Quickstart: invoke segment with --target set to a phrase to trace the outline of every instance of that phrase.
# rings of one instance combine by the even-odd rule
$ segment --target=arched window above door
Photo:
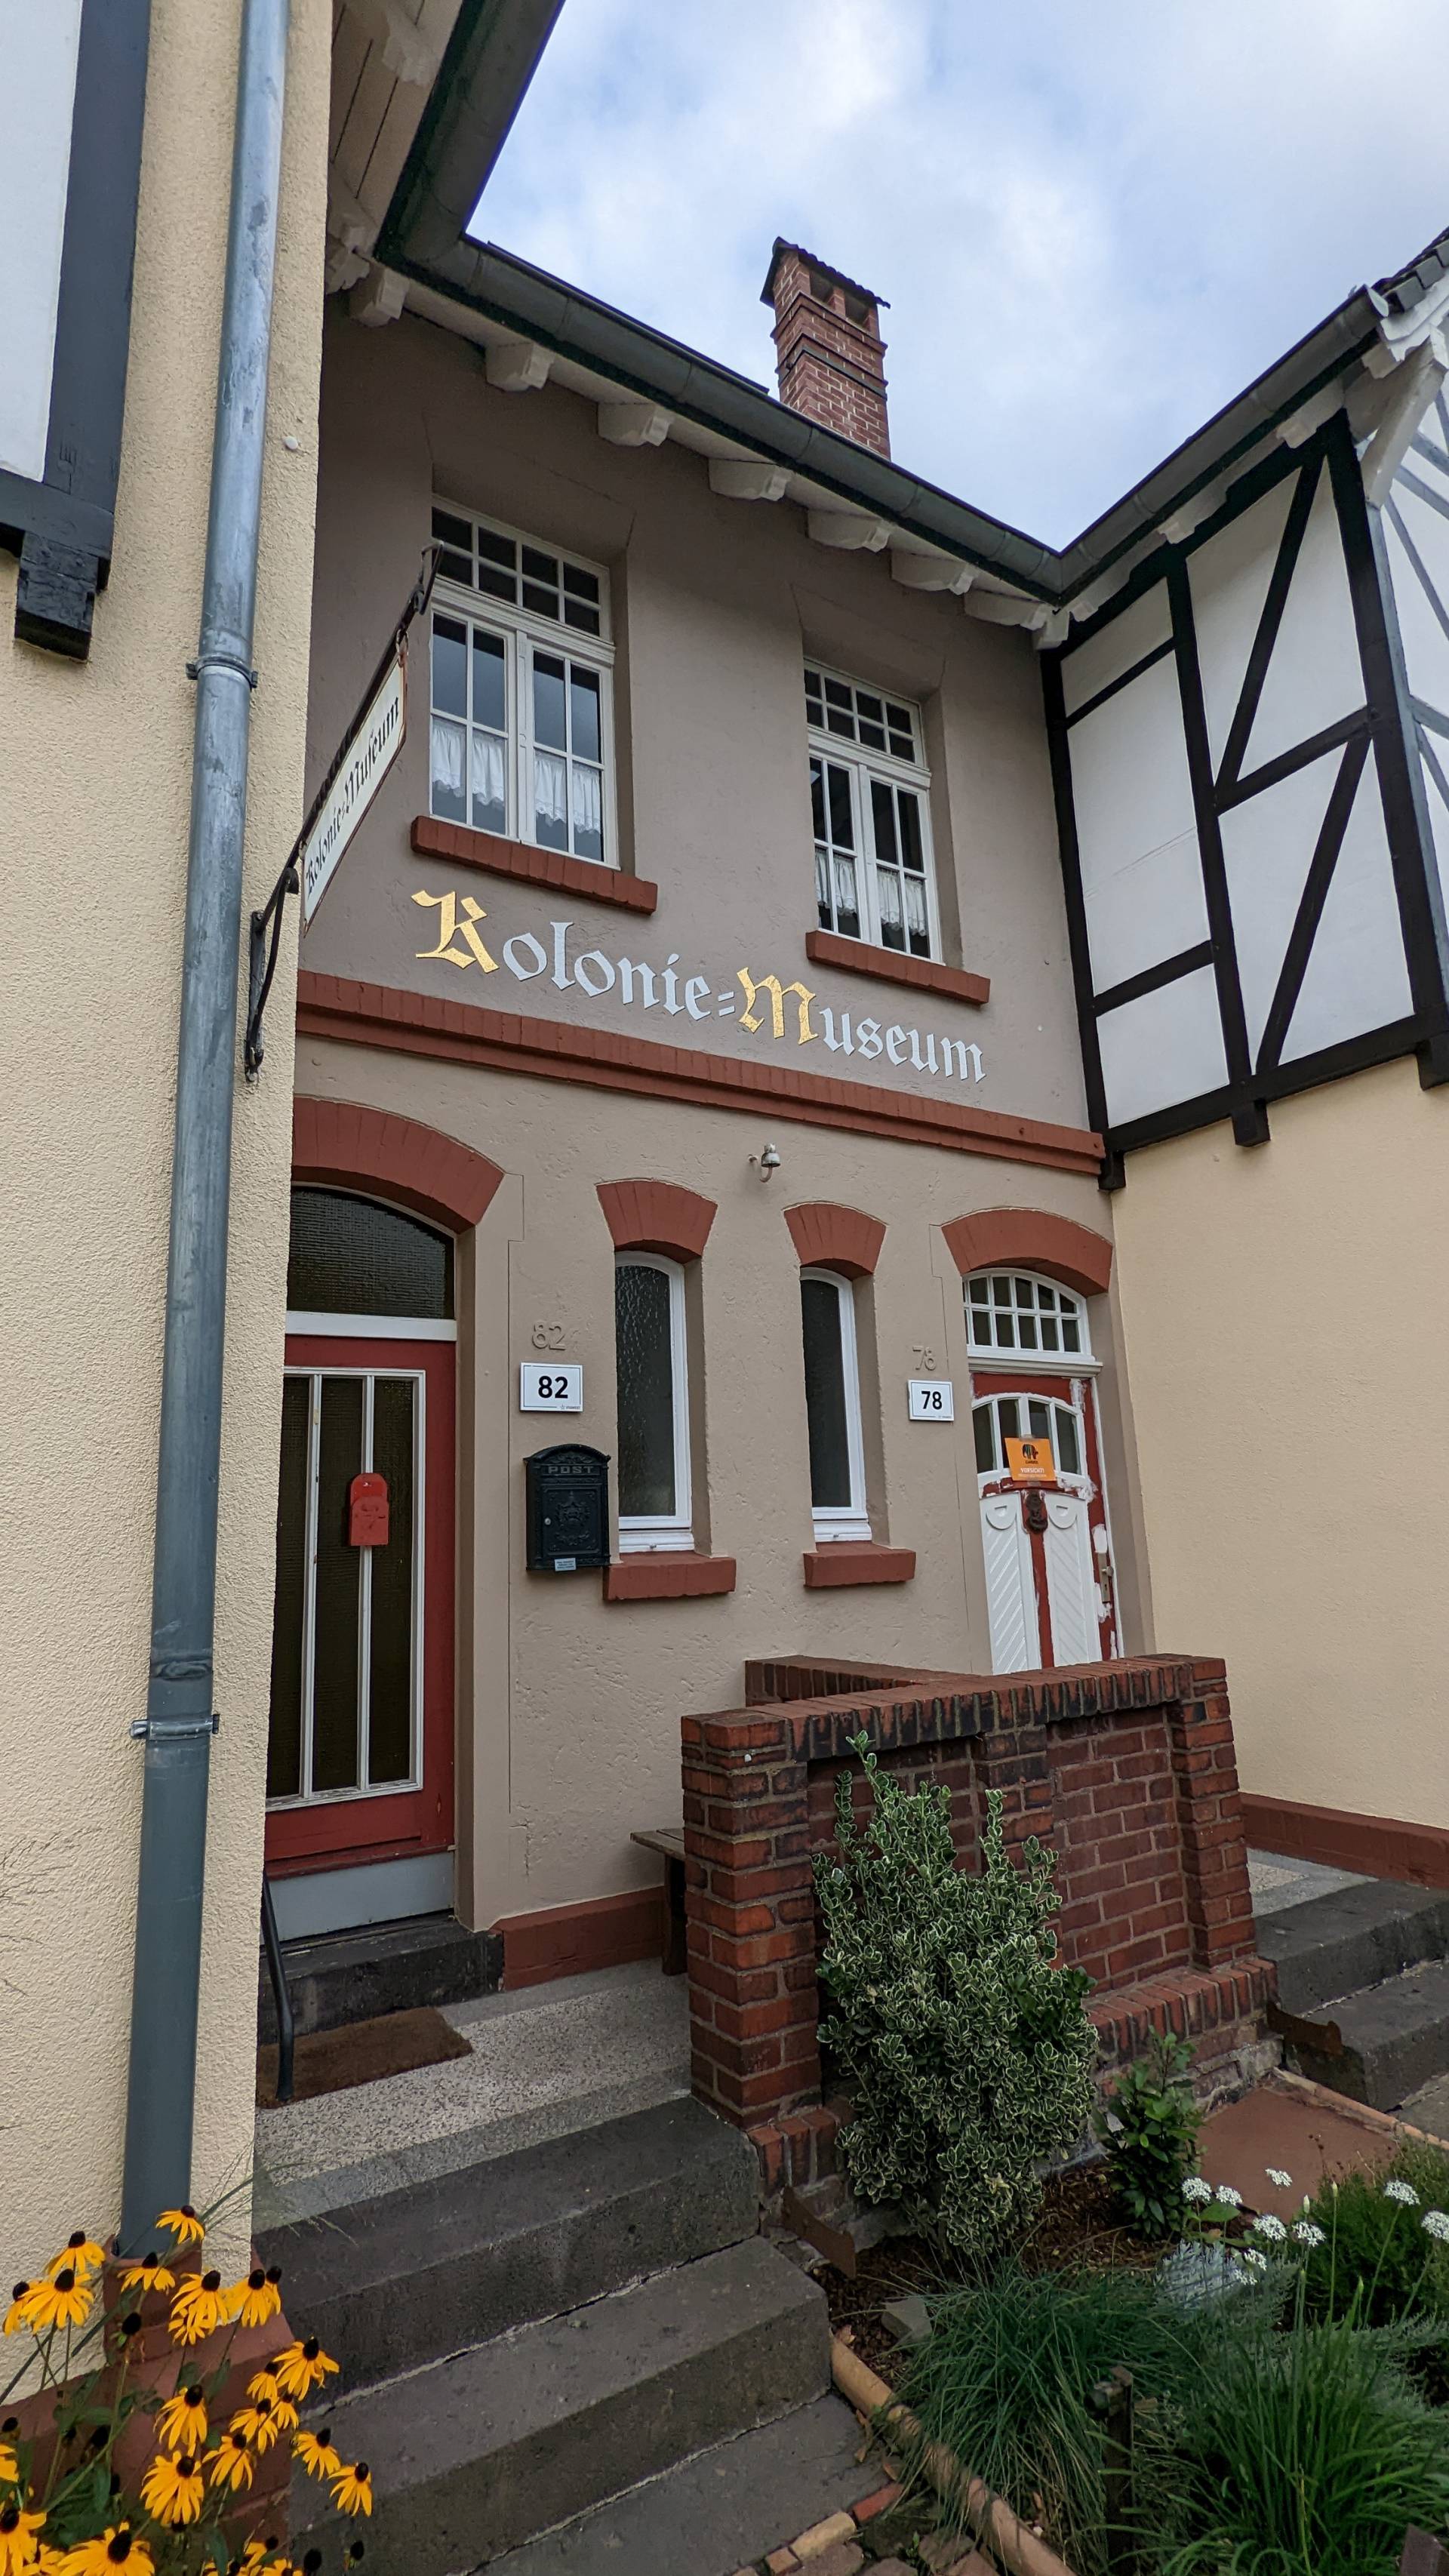
[[[1036,1274],[1001,1270],[975,1273],[964,1282],[969,1348],[973,1355],[1047,1358],[1092,1358],[1086,1301],[1073,1290]]]
[[[417,1218],[374,1200],[324,1188],[300,1186],[292,1189],[287,1294],[288,1315],[317,1318],[358,1315],[448,1322],[454,1318],[454,1248],[451,1239]]]

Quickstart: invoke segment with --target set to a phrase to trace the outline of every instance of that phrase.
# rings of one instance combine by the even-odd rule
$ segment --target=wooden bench
[[[662,1968],[664,1975],[685,1974],[687,1962],[685,1902],[685,1840],[682,1826],[638,1831],[630,1836],[634,1843],[663,1857],[665,1864],[665,1909],[666,1913]]]

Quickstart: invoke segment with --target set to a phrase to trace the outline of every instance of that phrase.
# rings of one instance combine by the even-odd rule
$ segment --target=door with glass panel
[[[284,1908],[300,1930],[443,1909],[452,1901],[454,1581],[454,1340],[451,1243],[399,1212],[335,1192],[295,1191],[279,1471],[267,1798],[267,1868],[290,1885]]]
[[[1025,1273],[981,1274],[966,1283],[966,1302],[972,1361],[973,1424],[993,1670],[1009,1671],[1096,1662],[1118,1653],[1110,1536],[1088,1319],[1084,1300],[1063,1286]]]

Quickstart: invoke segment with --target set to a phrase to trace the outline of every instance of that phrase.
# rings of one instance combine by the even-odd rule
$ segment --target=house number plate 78
[[[909,1379],[908,1384],[908,1418],[914,1421],[955,1421],[953,1381],[937,1379]]]

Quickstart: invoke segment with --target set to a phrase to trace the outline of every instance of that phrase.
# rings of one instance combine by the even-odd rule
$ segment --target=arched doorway
[[[455,1358],[454,1244],[450,1235],[393,1205],[330,1186],[298,1186],[292,1193],[268,1763],[266,1852],[284,1938],[449,1909],[453,1901]]]
[[[1075,1289],[1034,1272],[1000,1270],[976,1272],[964,1281],[973,1395],[972,1410],[993,1669],[1002,1672],[1102,1661],[1119,1652],[1108,1518],[1087,1303]]]

